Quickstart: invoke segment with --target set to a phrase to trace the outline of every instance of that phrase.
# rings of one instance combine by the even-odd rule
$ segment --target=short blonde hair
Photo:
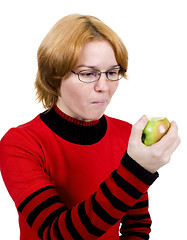
[[[49,109],[57,102],[59,94],[59,90],[61,82],[62,77],[68,73],[75,68],[79,58],[79,56],[84,44],[90,41],[97,40],[106,40],[110,43],[114,50],[116,59],[119,65],[126,70],[128,65],[128,54],[125,45],[115,32],[96,17],[85,15],[76,14],[72,14],[63,18],[56,23],[43,40],[38,50],[37,56],[38,64],[38,69],[35,82],[36,94],[38,100],[42,102],[44,107]]]

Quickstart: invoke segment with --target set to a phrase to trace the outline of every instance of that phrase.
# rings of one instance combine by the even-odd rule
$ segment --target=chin
[[[84,121],[89,122],[90,121],[94,121],[98,120],[103,116],[104,112],[100,113],[94,114],[92,114],[85,116]]]

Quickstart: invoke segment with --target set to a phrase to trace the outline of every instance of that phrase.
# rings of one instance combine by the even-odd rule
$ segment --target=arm
[[[150,228],[152,223],[148,209],[148,193],[145,193],[142,197],[127,213],[121,220],[122,225],[121,226],[120,232],[122,235],[120,236],[120,240],[140,240],[144,239],[145,240],[149,239],[149,234],[151,230]]]
[[[177,147],[180,143],[180,139],[178,136],[178,131],[176,123],[172,121],[170,129],[166,135],[158,142],[149,147],[142,144],[141,139],[142,132],[147,122],[146,116],[144,116],[133,126],[129,142],[127,152],[134,160],[142,166],[149,171],[153,173],[166,164],[169,163],[171,156],[173,152]],[[130,209],[122,219],[122,223],[121,230],[122,235],[119,239],[130,240],[136,240],[149,239],[150,227],[152,223],[150,217],[148,210],[148,195],[145,193],[141,199]]]
[[[149,172],[143,168],[132,159],[126,153],[122,159],[119,168],[109,175],[107,179],[99,186],[97,191],[86,200],[69,210],[61,201],[52,183],[50,178],[44,171],[45,167],[42,161],[42,150],[38,144],[38,150],[32,146],[37,143],[32,142],[32,138],[28,140],[28,136],[24,136],[23,132],[13,131],[3,138],[0,144],[0,169],[7,188],[15,203],[19,212],[27,222],[33,231],[37,233],[40,239],[77,239],[97,239],[116,223],[132,208],[158,176]]]

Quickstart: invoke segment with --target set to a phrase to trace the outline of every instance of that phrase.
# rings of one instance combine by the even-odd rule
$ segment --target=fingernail
[[[140,120],[143,121],[148,120],[147,116],[145,115],[143,115]]]

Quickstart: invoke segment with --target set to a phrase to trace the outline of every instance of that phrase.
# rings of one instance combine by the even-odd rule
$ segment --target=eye
[[[111,69],[113,70],[109,70],[108,73],[109,76],[115,76],[119,74],[119,69]]]
[[[80,77],[88,78],[92,77],[96,77],[98,73],[96,72],[98,71],[90,70],[84,70],[79,73]]]

